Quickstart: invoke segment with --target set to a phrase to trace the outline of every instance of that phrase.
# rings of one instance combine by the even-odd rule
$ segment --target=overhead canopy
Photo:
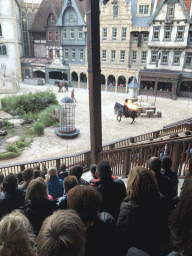
[[[136,77],[134,76],[132,80],[128,85],[128,88],[138,88],[141,86],[138,85]]]

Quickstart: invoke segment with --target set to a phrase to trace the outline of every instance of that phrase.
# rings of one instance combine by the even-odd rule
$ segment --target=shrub
[[[43,123],[39,122],[35,122],[33,126],[34,132],[36,134],[39,136],[43,135],[44,133],[44,131],[45,127]]]
[[[53,115],[53,109],[57,109],[60,107],[57,105],[51,105],[39,113],[38,117],[44,125],[46,127],[51,126],[57,123],[56,121],[49,117],[48,113],[52,113]]]
[[[4,160],[17,157],[22,153],[20,152],[8,152],[4,153],[1,153],[0,156],[0,160]]]
[[[20,140],[16,142],[17,147],[20,148],[26,148],[24,147],[28,146],[29,143],[21,141],[22,140]]]
[[[17,150],[14,144],[13,143],[9,143],[6,147],[7,151],[12,152],[17,152]]]

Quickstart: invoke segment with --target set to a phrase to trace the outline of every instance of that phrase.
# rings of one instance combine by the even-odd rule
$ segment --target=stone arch
[[[82,82],[86,83],[87,82],[87,78],[86,74],[82,72],[80,75],[80,82]]]
[[[29,69],[25,69],[25,78],[30,78],[30,70]]]
[[[117,82],[118,86],[123,87],[127,86],[126,85],[126,78],[123,76],[119,76],[118,79],[118,84]]]
[[[33,72],[33,77],[36,78],[45,78],[45,72],[38,70]]]
[[[106,80],[104,75],[102,73],[101,75],[101,84],[105,85]]]
[[[131,76],[128,80],[128,84],[131,83],[131,82],[133,78],[133,76]]]
[[[115,81],[115,76],[111,75],[109,75],[108,78],[107,84],[110,85],[111,85],[115,86],[116,80]]]
[[[78,75],[75,71],[71,73],[71,81],[78,82]]]

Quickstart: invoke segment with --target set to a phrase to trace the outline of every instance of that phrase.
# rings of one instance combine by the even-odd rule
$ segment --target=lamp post
[[[2,65],[1,63],[1,69],[4,74],[3,76],[5,77],[6,66],[7,65],[3,63]]]

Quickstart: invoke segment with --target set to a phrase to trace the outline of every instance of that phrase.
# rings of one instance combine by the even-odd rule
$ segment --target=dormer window
[[[118,16],[118,6],[113,6],[113,18],[117,18]]]
[[[69,20],[72,21],[73,21],[73,12],[74,11],[70,10],[69,15]]]
[[[51,22],[55,22],[55,17],[52,13],[51,18]]]
[[[174,16],[174,5],[170,5],[170,3],[167,7],[167,17],[169,18],[173,18]]]
[[[149,5],[139,5],[139,15],[148,15],[149,13]]]

